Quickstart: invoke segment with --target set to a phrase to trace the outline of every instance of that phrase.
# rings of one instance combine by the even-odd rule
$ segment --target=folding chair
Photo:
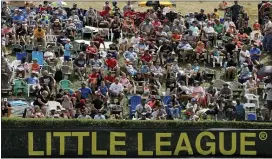
[[[46,46],[49,44],[53,44],[55,47],[57,44],[57,37],[54,35],[46,35],[46,41],[45,39]]]
[[[82,39],[85,40],[83,39],[88,39],[88,40],[92,38],[93,34],[93,33],[92,29],[88,28],[84,27],[86,28],[82,28]]]
[[[22,52],[23,51],[23,47],[21,45],[17,44],[13,44],[12,47],[12,53],[15,54],[17,52]]]
[[[39,60],[37,61],[40,66],[43,66],[44,65],[44,61],[43,52],[37,51],[33,51],[32,54],[32,60],[35,59]]]
[[[34,50],[34,49],[33,45],[25,45],[25,51],[27,54],[27,61],[30,63],[32,60],[32,53]]]
[[[27,58],[27,53],[25,52],[16,52],[16,60],[22,60],[23,58]]]

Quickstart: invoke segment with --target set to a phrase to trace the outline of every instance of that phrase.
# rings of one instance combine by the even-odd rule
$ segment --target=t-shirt
[[[51,84],[54,82],[54,78],[53,77],[49,75],[50,76],[46,76],[40,77],[39,82],[40,80],[40,84],[50,85]]]
[[[188,29],[191,30],[194,36],[198,36],[199,31],[198,27],[194,26],[196,27],[192,26]]]
[[[38,82],[38,78],[36,77],[29,77],[25,79],[28,85],[29,84],[37,84]]]
[[[232,17],[237,17],[238,19],[238,15],[240,11],[241,7],[241,6],[237,4],[238,5],[233,5],[231,8],[232,13]]]
[[[233,44],[226,44],[225,47],[226,51],[231,54],[232,54],[232,50],[233,52],[236,48],[237,47]]]
[[[42,28],[41,31],[38,31],[38,28],[34,30],[34,37],[37,38],[44,38],[45,36],[45,32]]]
[[[110,81],[108,82],[113,83],[115,81],[115,77],[110,75],[109,76],[105,76],[104,79],[104,81]]]
[[[20,28],[16,30],[16,33],[18,36],[22,36],[26,35],[27,32],[26,31],[24,28]]]
[[[240,53],[240,58],[239,56],[240,62],[241,63],[245,62],[246,58],[245,60],[245,56],[249,56],[250,54],[248,50],[245,51],[241,50]],[[242,57],[242,55],[243,55],[243,56]]]
[[[85,59],[78,59],[80,58],[74,60],[74,64],[78,67],[84,67],[86,62]]]
[[[54,23],[52,24],[52,28],[55,32],[57,30],[61,30],[61,25],[59,24]]]
[[[32,69],[32,71],[37,71],[37,73],[40,69],[40,65],[37,63],[33,63],[31,67]]]
[[[222,33],[223,32],[223,28],[224,28],[223,24],[219,24],[217,25],[218,24],[214,25],[214,30],[218,33]]]
[[[94,108],[98,109],[98,110],[102,108],[103,104],[103,101],[100,99],[96,99],[92,101],[92,103],[94,106]]]
[[[152,58],[153,57],[149,54],[144,54],[141,56],[141,60],[145,61],[146,62],[151,62]]]
[[[81,119],[90,119],[92,118],[88,115],[83,116],[85,115],[80,115],[76,118]]]
[[[115,84],[117,83],[112,83],[109,89],[114,93],[119,94],[123,91],[124,88],[123,87],[121,83]]]
[[[68,44],[65,44],[64,49],[65,49],[64,54],[64,56],[71,56],[71,50],[73,47],[70,43],[66,43]]]
[[[261,53],[260,49],[258,48],[252,48],[250,51],[251,59],[254,60],[258,60],[261,58],[258,56],[256,56],[252,54],[256,54],[260,55]]]
[[[80,88],[79,90],[81,93],[81,97],[85,99],[85,98],[89,98],[87,97],[92,94],[92,90],[90,88],[86,87],[84,88]]]
[[[112,69],[117,66],[117,60],[113,58],[108,59],[106,61],[106,65],[110,68]]]
[[[97,73],[93,73],[88,76],[89,80],[89,82],[97,82],[95,81],[99,78],[99,74]]]
[[[104,95],[106,95],[108,91],[108,88],[106,86],[102,87],[104,86],[99,86],[99,88],[97,89],[99,89],[101,94]]]

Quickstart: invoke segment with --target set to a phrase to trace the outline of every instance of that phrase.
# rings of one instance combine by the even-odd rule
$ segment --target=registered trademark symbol
[[[259,135],[259,139],[263,141],[267,139],[268,136],[266,132],[260,132]]]

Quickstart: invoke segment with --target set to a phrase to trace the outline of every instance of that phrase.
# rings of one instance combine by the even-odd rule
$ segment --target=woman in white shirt
[[[248,89],[249,93],[252,94],[257,94],[257,90],[258,86],[257,88],[257,82],[254,80],[252,75],[250,75],[249,78],[249,80],[247,80],[246,85],[246,89]]]
[[[244,45],[241,50],[240,53],[239,59],[240,65],[244,63],[245,62],[247,57],[250,57],[250,54],[245,45]]]

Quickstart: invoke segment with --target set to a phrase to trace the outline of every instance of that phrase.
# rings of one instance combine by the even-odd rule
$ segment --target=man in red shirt
[[[143,63],[148,63],[152,62],[152,56],[149,52],[149,50],[145,50],[144,54],[141,56],[141,59]]]
[[[103,39],[100,35],[100,33],[95,34],[97,35],[90,41],[93,41],[95,46],[98,48],[96,49],[99,49],[101,44],[103,44],[105,50],[105,47],[106,49],[105,44]]]
[[[112,54],[108,54],[107,57],[106,62],[105,60],[106,65],[110,71],[111,70],[116,71],[116,75],[118,76],[120,71],[120,69],[118,65],[118,61],[114,58],[112,58]]]
[[[104,80],[107,87],[108,85],[108,87],[114,82],[116,77],[114,76],[116,75],[112,74],[109,70],[108,74],[104,77]]]
[[[131,7],[126,8],[129,9],[125,12],[124,13],[124,17],[130,17],[136,14],[135,12],[131,10]]]
[[[92,73],[88,75],[88,83],[90,88],[95,87],[96,87],[97,83],[97,80],[99,77],[98,69],[93,68],[92,71]]]

